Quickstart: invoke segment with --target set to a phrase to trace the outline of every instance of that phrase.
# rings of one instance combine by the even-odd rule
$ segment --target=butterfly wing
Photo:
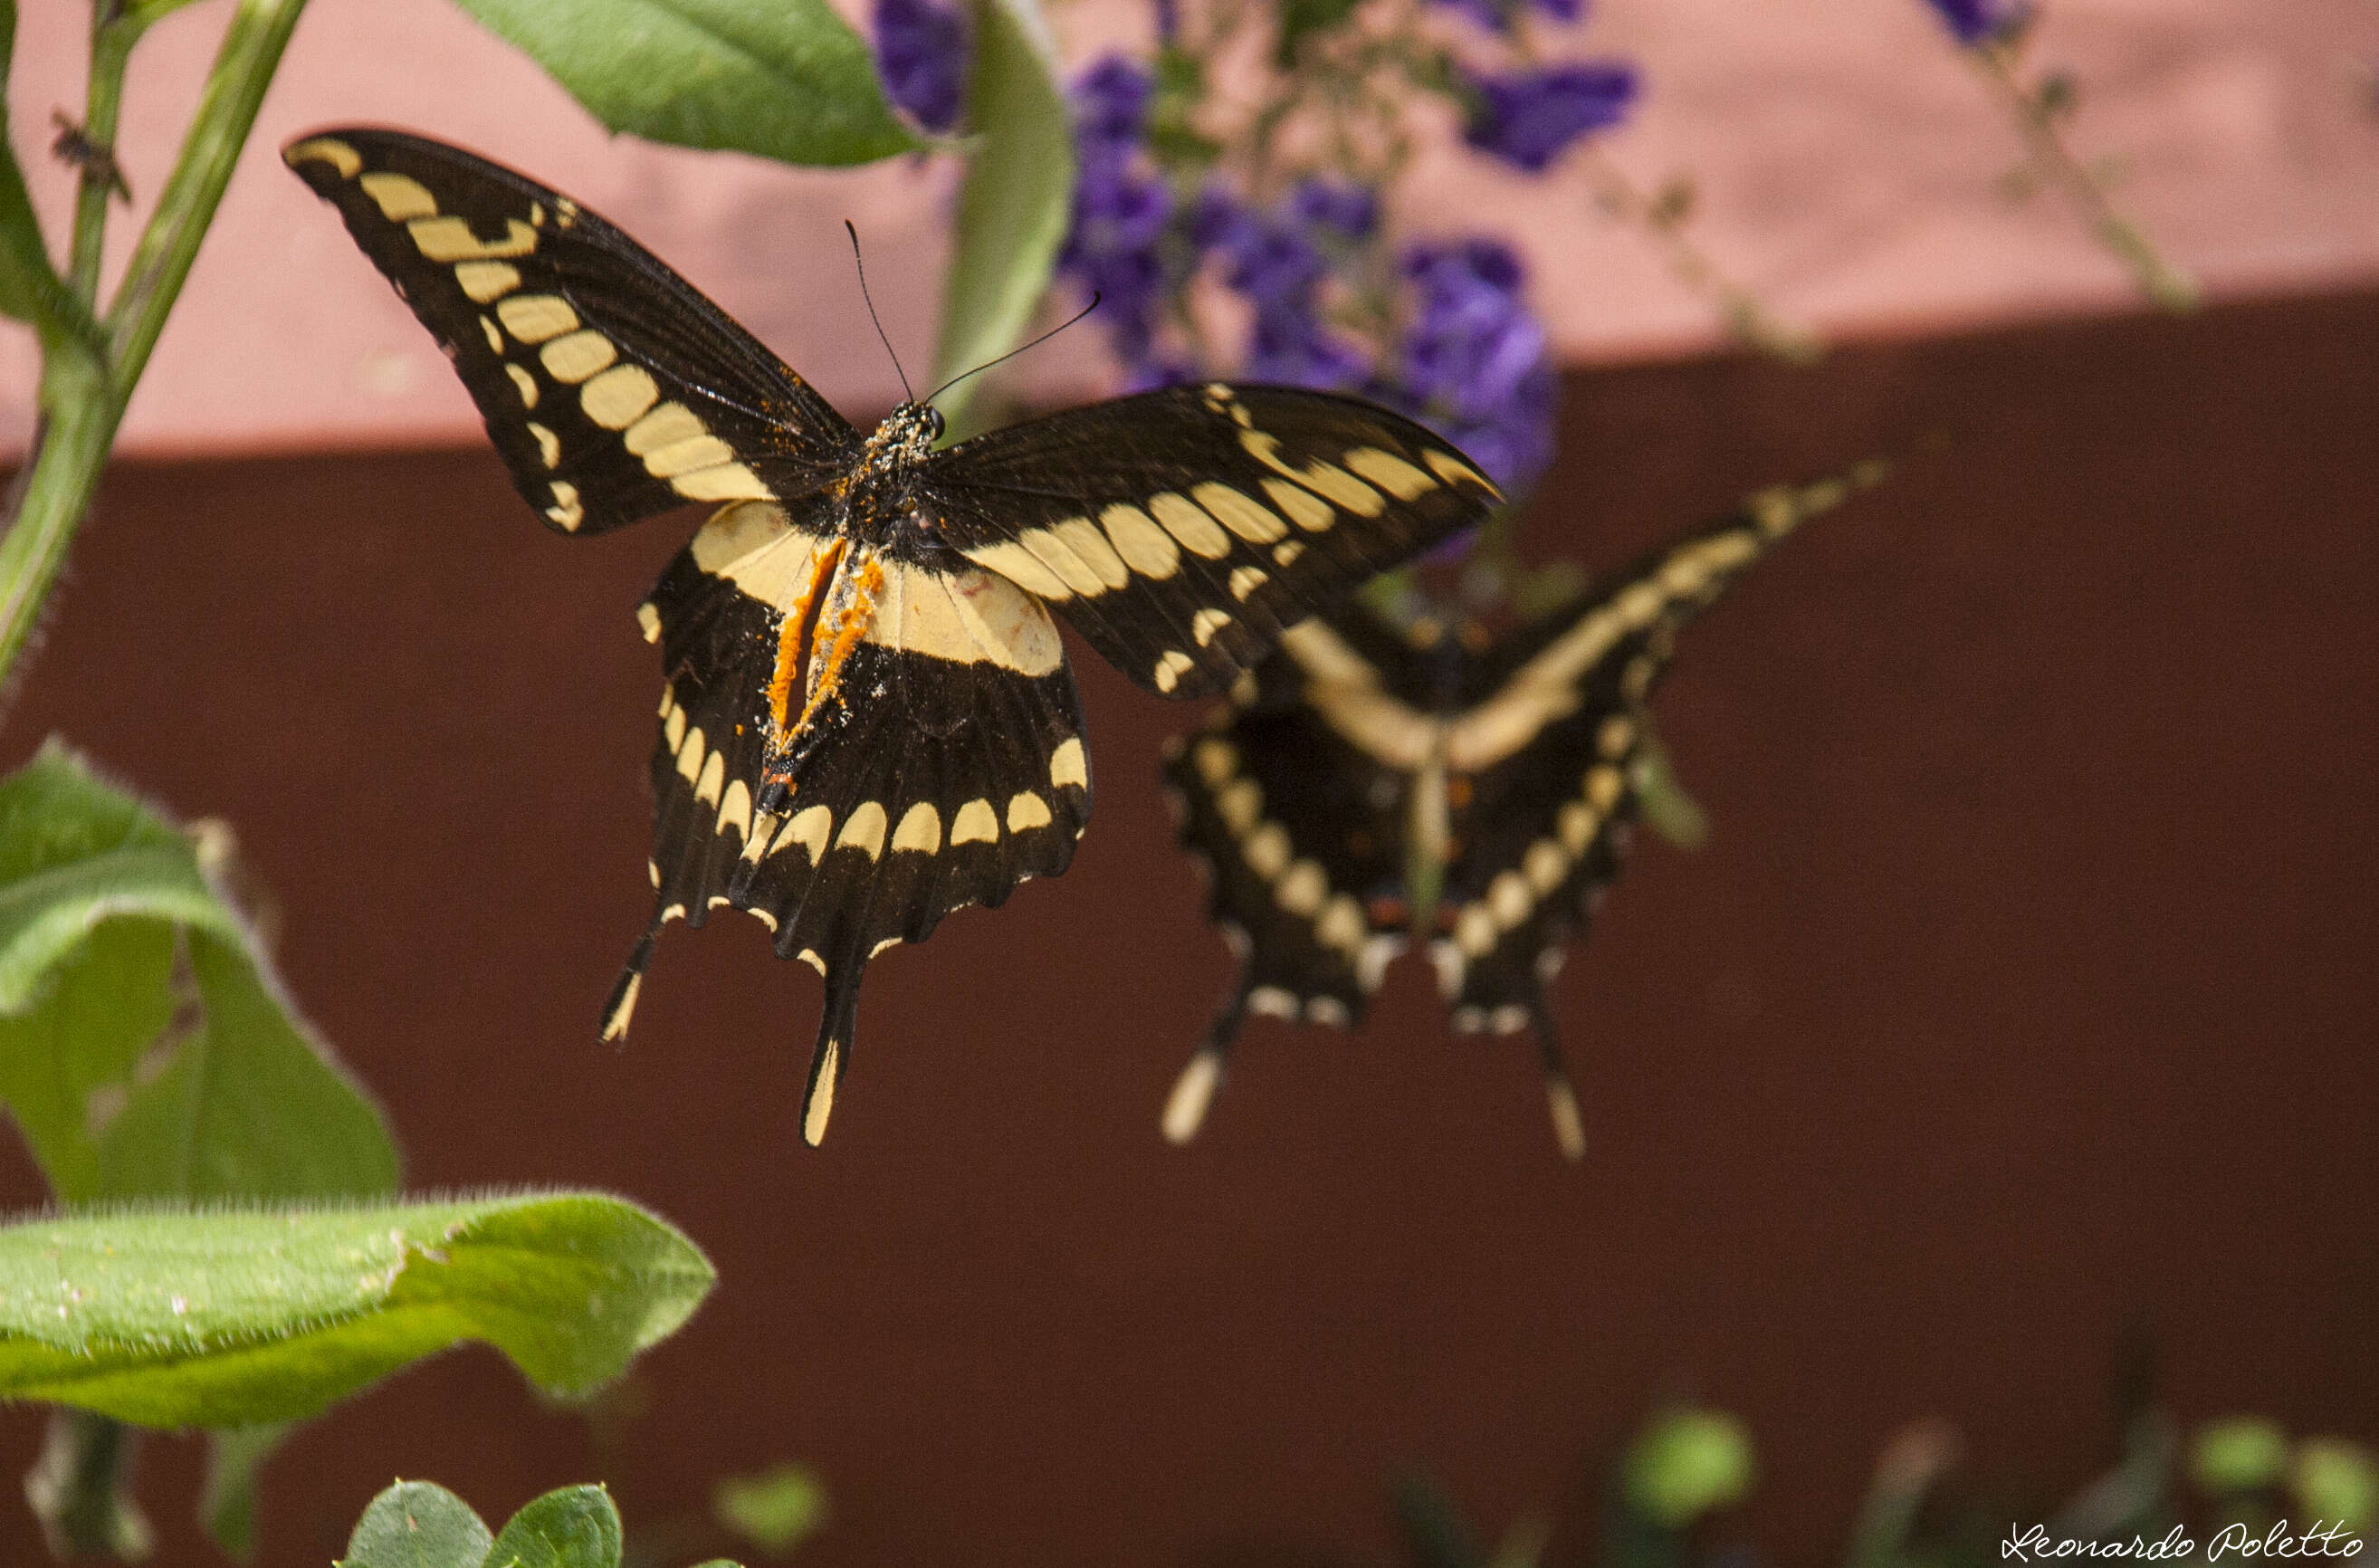
[[[1283,629],[1330,607],[1373,576],[1461,528],[1481,523],[1502,497],[1453,446],[1413,422],[1359,400],[1286,388],[1210,384],[1125,397],[994,431],[936,455],[924,473],[918,512],[939,540],[1049,603],[1132,681],[1161,694],[1190,698],[1220,693],[1277,643]]]
[[[847,470],[860,448],[856,433],[811,387],[679,276],[605,220],[546,187],[453,147],[393,131],[340,127],[294,141],[283,154],[295,172],[339,211],[352,235],[441,344],[471,394],[520,494],[562,532],[600,532],[684,503],[801,496]]]
[[[652,767],[657,800],[654,917],[606,1011],[605,1038],[624,1034],[658,930],[676,918],[698,926],[717,907],[744,908],[771,928],[779,955],[809,962],[826,981],[826,1001],[803,1115],[804,1138],[818,1142],[851,1051],[859,984],[866,963],[889,945],[924,940],[946,912],[970,904],[998,905],[1020,880],[1065,871],[1091,809],[1081,713],[1055,627],[1036,601],[999,577],[965,565],[863,558],[831,532],[821,502],[799,518],[766,502],[728,508],[710,521],[665,573],[647,604],[646,631],[661,644],[667,678]],[[815,602],[864,577],[867,585],[834,676],[848,699],[828,702],[814,721],[791,800],[773,815],[755,808],[782,637],[808,633]]]

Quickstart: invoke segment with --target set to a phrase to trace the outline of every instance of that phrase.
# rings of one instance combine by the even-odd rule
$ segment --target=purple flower
[[[1367,368],[1363,356],[1350,345],[1331,334],[1303,302],[1259,308],[1245,368],[1249,380],[1322,390],[1347,390],[1360,382]]]
[[[1484,28],[1499,33],[1508,31],[1513,18],[1521,6],[1513,0],[1432,0],[1462,14]],[[1581,18],[1585,11],[1585,0],[1526,0],[1544,14],[1561,22],[1573,23]]]
[[[1085,144],[1097,143],[1124,147],[1138,140],[1143,131],[1148,107],[1153,93],[1153,78],[1148,72],[1122,55],[1107,55],[1078,79],[1071,93],[1078,139]]]
[[[1154,368],[1157,309],[1166,279],[1160,246],[1175,211],[1170,189],[1161,177],[1141,168],[1138,147],[1153,86],[1149,74],[1121,56],[1108,56],[1077,81],[1072,93],[1079,163],[1070,226],[1057,265],[1097,296],[1111,345],[1134,382],[1157,373]]]
[[[1326,273],[1326,265],[1320,252],[1299,229],[1276,218],[1251,217],[1227,238],[1226,250],[1232,262],[1226,281],[1261,307],[1302,305],[1308,302]]]
[[[1962,45],[1974,46],[1992,42],[2015,30],[2027,18],[2030,6],[2023,0],[1928,0]]]
[[[1465,132],[1467,141],[1531,173],[1541,172],[1580,135],[1615,124],[1624,116],[1639,89],[1636,71],[1624,64],[1600,63],[1567,66],[1475,79],[1477,101]]]
[[[967,52],[966,28],[960,14],[928,0],[877,0],[874,18],[879,74],[891,101],[928,131],[945,132],[957,123],[963,96]]]
[[[1549,465],[1552,452],[1552,416],[1558,387],[1545,332],[1521,297],[1522,268],[1510,249],[1495,242],[1476,241],[1418,248],[1407,256],[1404,269],[1417,294],[1414,309],[1396,356],[1393,398],[1455,441],[1501,484],[1522,489]]]
[[[1192,246],[1201,251],[1218,249],[1233,250],[1245,242],[1253,220],[1236,198],[1221,187],[1210,185],[1202,187],[1187,213],[1187,235]]]
[[[1379,215],[1377,195],[1369,187],[1316,177],[1300,182],[1289,198],[1288,208],[1291,216],[1308,227],[1333,229],[1351,240],[1367,239],[1377,227]]]

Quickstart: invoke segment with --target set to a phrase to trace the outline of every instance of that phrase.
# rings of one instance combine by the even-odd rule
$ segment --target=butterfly
[[[339,127],[293,141],[284,159],[325,200],[452,359],[521,496],[558,532],[593,535],[695,501],[715,508],[637,611],[665,666],[655,752],[654,912],[603,1012],[602,1037],[624,1038],[658,935],[674,919],[699,927],[716,908],[743,909],[773,930],[776,952],[818,970],[826,994],[802,1115],[803,1139],[819,1141],[850,1057],[862,972],[888,947],[924,940],[950,910],[999,904],[1021,880],[1063,873],[1091,813],[1081,711],[1052,610],[1142,688],[1185,700],[1223,692],[1297,623],[1445,536],[1479,523],[1503,498],[1455,448],[1413,421],[1351,397],[1222,381],[1124,397],[1021,423],[936,451],[944,421],[930,401],[902,404],[865,436],[748,332],[627,235],[567,196],[454,147],[389,130]]]
[[[1541,1056],[1548,1106],[1563,1154],[1584,1157],[1583,1118],[1564,1065],[1547,987],[1625,861],[1650,762],[1647,701],[1673,657],[1676,633],[1777,540],[1883,476],[1872,463],[1835,479],[1759,491],[1738,511],[1639,561],[1611,585],[1497,640],[1422,620],[1402,633],[1355,603],[1292,627],[1250,683],[1195,736],[1169,742],[1163,776],[1178,812],[1181,841],[1210,871],[1210,916],[1240,962],[1240,971],[1168,1100],[1161,1126],[1176,1144],[1194,1138],[1223,1077],[1227,1055],[1250,1013],[1346,1028],[1360,1020],[1389,964],[1421,931],[1456,1032],[1533,1033]]]

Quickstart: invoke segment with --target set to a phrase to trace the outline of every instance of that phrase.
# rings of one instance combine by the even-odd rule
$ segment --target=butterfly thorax
[[[878,546],[893,542],[900,533],[916,525],[911,517],[915,483],[944,426],[939,412],[926,405],[905,403],[893,409],[866,438],[859,459],[839,488],[847,529],[858,538]]]

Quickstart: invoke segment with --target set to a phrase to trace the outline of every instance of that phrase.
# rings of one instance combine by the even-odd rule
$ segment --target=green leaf
[[[258,1472],[289,1429],[285,1424],[265,1426],[226,1429],[210,1433],[207,1464],[198,1508],[200,1526],[224,1553],[244,1562],[254,1555],[257,1509],[256,1484]]]
[[[2218,1496],[2256,1490],[2277,1484],[2287,1469],[2288,1445],[2285,1434],[2276,1423],[2261,1417],[2239,1417],[2206,1424],[2199,1429],[2191,1445],[2190,1465],[2193,1478],[2202,1490]]]
[[[694,1244],[664,1222],[621,1200],[596,1194],[554,1193],[380,1206],[232,1212],[156,1205],[0,1228],[0,1398],[51,1400],[148,1427],[241,1426],[303,1418],[416,1359],[466,1339],[485,1342],[508,1356],[533,1382],[556,1394],[580,1394],[620,1374],[634,1355],[680,1328],[709,1291],[716,1275]]]
[[[530,55],[611,130],[693,148],[740,151],[798,165],[852,165],[918,149],[925,144],[894,116],[865,42],[822,0],[456,0],[475,18]]]
[[[1753,1486],[1755,1465],[1751,1440],[1740,1420],[1723,1412],[1683,1408],[1659,1418],[1632,1443],[1624,1464],[1624,1494],[1630,1508],[1667,1529],[1682,1529],[1702,1515],[1742,1501]]]
[[[2360,1535],[2379,1522],[2379,1461],[2368,1448],[2342,1438],[2315,1438],[2300,1443],[2288,1481],[2300,1503],[2320,1520],[2337,1524],[2347,1534]]]
[[[580,1486],[553,1490],[523,1506],[498,1535],[485,1560],[487,1568],[618,1568],[623,1549],[620,1517],[606,1490],[599,1486]]]
[[[713,1514],[721,1526],[749,1540],[770,1556],[783,1556],[826,1526],[828,1515],[827,1496],[822,1480],[805,1465],[783,1465],[755,1476],[731,1478],[718,1482],[713,1492]]]
[[[1016,344],[1047,286],[1069,223],[1076,165],[1069,114],[1057,83],[1055,50],[1033,0],[974,0],[975,54],[969,91],[971,123],[976,136],[960,199],[936,354],[935,381],[941,384],[999,357]],[[937,400],[952,441],[972,432],[966,416],[982,380],[959,381]]]
[[[1338,25],[1352,14],[1359,0],[1282,0],[1279,11],[1279,30],[1275,48],[1275,66],[1284,71],[1295,68],[1302,42],[1310,36]]]
[[[373,1498],[356,1527],[337,1568],[481,1568],[494,1539],[477,1514],[456,1495],[432,1483],[399,1481]]]
[[[396,1188],[399,1161],[378,1109],[301,1024],[254,952],[241,920],[212,888],[192,839],[135,798],[96,778],[80,759],[54,739],[30,764],[0,783],[0,1094],[61,1200],[380,1196]]]

